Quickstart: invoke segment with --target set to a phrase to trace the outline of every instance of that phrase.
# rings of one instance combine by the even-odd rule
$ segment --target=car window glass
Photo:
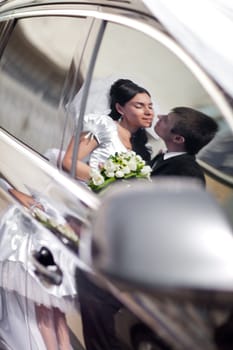
[[[69,85],[75,66],[79,63],[89,26],[89,21],[83,18],[55,17],[39,17],[18,20],[2,56],[0,64],[1,75],[0,88],[1,109],[0,118],[1,127],[40,153],[44,153],[47,149],[60,147],[65,120],[65,109],[59,107],[66,105],[67,93],[70,89]]]
[[[154,104],[155,114],[162,113],[166,113],[172,108],[178,106],[187,106],[200,110],[214,118],[218,123],[220,129],[218,139],[224,140],[224,147],[219,148],[217,139],[212,142],[208,147],[208,157],[207,154],[207,149],[197,156],[204,161],[203,162],[211,165],[213,171],[216,169],[221,172],[221,176],[231,178],[233,174],[232,169],[233,164],[232,147],[233,141],[232,134],[222,113],[198,80],[187,66],[174,54],[165,46],[153,39],[135,30],[111,23],[108,23],[99,52],[93,76],[94,80],[102,81],[109,85],[115,80],[122,77],[130,78],[146,88],[150,91]],[[155,154],[163,145],[154,133],[153,128],[149,132],[150,140]],[[213,186],[210,179],[207,185],[210,183],[211,191]],[[106,93],[106,86],[102,85],[104,93]],[[89,102],[94,97],[90,94]],[[216,157],[216,151],[219,155],[218,160]],[[225,190],[229,193],[229,187]]]

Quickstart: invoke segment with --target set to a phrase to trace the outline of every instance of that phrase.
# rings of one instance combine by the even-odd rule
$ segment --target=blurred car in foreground
[[[94,1],[44,1],[15,0],[0,2],[0,152],[0,272],[0,350],[19,350],[85,349],[80,312],[80,296],[85,294],[86,285],[81,286],[83,276],[110,293],[121,305],[115,317],[115,330],[122,348],[130,350],[161,349],[190,349],[221,350],[233,348],[233,255],[232,216],[233,211],[232,142],[233,120],[232,85],[229,81],[233,70],[233,60],[227,48],[218,47],[223,39],[233,36],[230,5],[220,8],[220,3],[204,1],[204,5],[220,17],[225,16],[227,27],[218,27],[220,36],[214,35],[216,47],[208,48],[206,36],[188,27],[187,22],[177,17],[179,1],[171,1],[177,7],[168,9],[169,0]],[[105,197],[99,197],[74,179],[73,170],[69,175],[62,170],[61,159],[72,134],[76,135],[77,145],[82,127],[82,119],[91,104],[97,107],[98,101],[90,101],[89,95],[95,81],[100,82],[99,100],[104,96],[101,82],[111,82],[120,77],[130,78],[146,87],[152,94],[156,114],[180,105],[189,106],[207,113],[218,122],[220,130],[215,140],[197,156],[205,172],[208,190],[204,192],[194,183],[172,179],[168,182],[161,178],[158,182],[142,187],[135,184],[132,190],[112,192]],[[37,200],[37,205],[27,208],[13,196],[12,188]],[[83,86],[83,98],[76,106],[80,111],[78,124],[71,114],[72,102]],[[163,146],[150,129],[148,133],[154,152]],[[193,0],[188,6],[197,8]],[[115,216],[108,212],[112,207]]]

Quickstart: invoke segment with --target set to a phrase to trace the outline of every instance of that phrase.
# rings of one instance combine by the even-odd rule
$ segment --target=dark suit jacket
[[[192,177],[197,179],[201,181],[205,186],[205,181],[204,172],[196,161],[196,157],[188,154],[182,154],[160,161],[158,159],[158,163],[156,165],[157,155],[153,158],[150,164],[152,168],[151,176],[177,176]]]

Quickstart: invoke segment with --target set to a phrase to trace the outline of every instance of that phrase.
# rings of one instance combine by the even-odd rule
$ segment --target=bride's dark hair
[[[121,118],[121,114],[116,110],[116,102],[123,106],[134,97],[137,93],[145,93],[151,97],[150,93],[144,88],[138,85],[132,81],[128,79],[119,79],[113,83],[111,87],[109,96],[110,100],[109,102],[111,110],[109,116],[114,120],[118,120]],[[141,155],[144,160],[148,162],[151,158],[151,153],[149,149],[146,145],[148,141],[148,137],[144,128],[139,128],[131,137],[132,148],[137,154]]]

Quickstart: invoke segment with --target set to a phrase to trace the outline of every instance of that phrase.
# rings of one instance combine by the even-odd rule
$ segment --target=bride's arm
[[[83,161],[82,160],[92,152],[98,145],[98,143],[94,137],[91,138],[87,137],[86,139],[85,135],[82,135],[80,141],[78,150],[78,154],[76,164],[76,178],[81,180],[86,181],[90,179],[90,167]],[[63,160],[62,165],[64,170],[69,171],[71,170],[72,158],[73,151],[74,145],[74,138],[72,137],[65,154]]]

